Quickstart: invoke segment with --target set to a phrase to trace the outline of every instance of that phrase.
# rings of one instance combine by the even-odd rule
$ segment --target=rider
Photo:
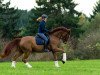
[[[47,44],[48,40],[46,36],[45,37],[45,33],[50,32],[46,29],[45,25],[46,27],[46,23],[48,16],[45,14],[42,15],[42,16],[37,19],[37,21],[41,22],[39,23],[38,34],[39,35],[43,38],[45,42],[44,43],[44,51],[46,52],[50,51],[47,49]]]

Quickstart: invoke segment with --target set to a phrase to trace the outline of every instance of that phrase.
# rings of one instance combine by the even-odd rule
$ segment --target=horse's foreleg
[[[59,52],[63,53],[63,55],[62,62],[65,63],[66,59],[66,54],[64,50],[60,48],[58,48],[54,49],[55,52]]]
[[[11,67],[15,68],[16,63],[16,59],[24,53],[17,51],[12,59],[12,63]]]
[[[24,55],[22,59],[22,60],[28,68],[32,68],[32,66],[27,62],[27,58],[28,58],[31,52],[29,52],[31,51],[24,53]]]
[[[56,52],[53,52],[54,60],[55,67],[60,67],[58,63],[58,59],[57,54]]]
[[[54,52],[58,52],[65,53],[65,51],[61,48],[56,48],[55,47]]]

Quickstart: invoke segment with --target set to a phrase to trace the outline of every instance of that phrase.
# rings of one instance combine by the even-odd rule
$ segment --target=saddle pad
[[[35,36],[36,44],[39,45],[44,45],[44,41],[41,37],[37,36]]]

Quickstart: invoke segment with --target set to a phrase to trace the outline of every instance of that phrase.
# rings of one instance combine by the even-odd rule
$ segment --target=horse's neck
[[[62,31],[59,31],[52,34],[52,35],[60,39],[63,33]]]

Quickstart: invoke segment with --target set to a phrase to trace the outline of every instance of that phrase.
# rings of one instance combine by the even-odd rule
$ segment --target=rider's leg
[[[46,36],[42,33],[39,33],[39,37],[40,35],[41,37],[44,41],[44,51],[46,52],[50,51],[47,49],[47,44],[48,40]]]

